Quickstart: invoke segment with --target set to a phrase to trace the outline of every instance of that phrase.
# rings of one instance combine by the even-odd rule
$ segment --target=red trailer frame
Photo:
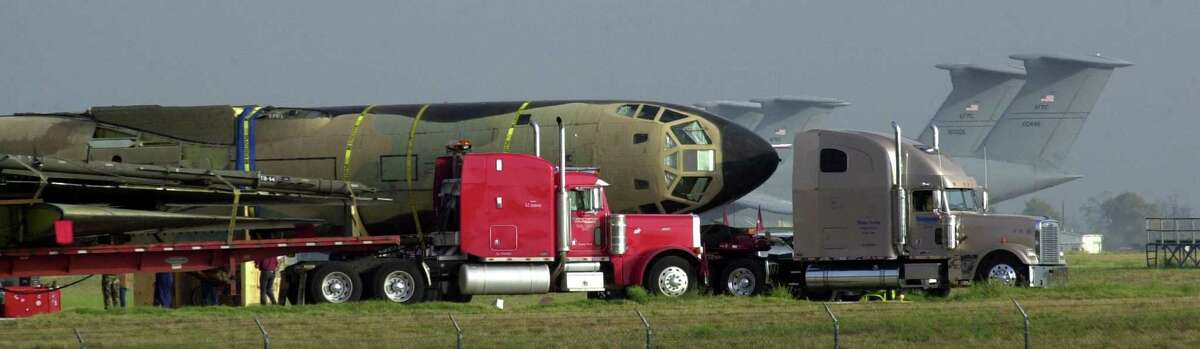
[[[257,258],[286,255],[303,252],[368,252],[385,248],[389,245],[399,245],[402,240],[397,234],[388,236],[299,238],[235,241],[231,243],[220,241],[205,241],[153,244],[115,245],[102,245],[75,247],[22,248],[0,250],[0,277],[56,276],[94,274],[113,274],[143,272],[179,272],[198,271],[228,266]]]

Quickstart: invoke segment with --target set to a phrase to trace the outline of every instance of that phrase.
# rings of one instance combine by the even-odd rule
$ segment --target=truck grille
[[[1058,240],[1059,230],[1059,223],[1054,221],[1044,221],[1039,224],[1039,259],[1042,264],[1061,264],[1059,238]]]

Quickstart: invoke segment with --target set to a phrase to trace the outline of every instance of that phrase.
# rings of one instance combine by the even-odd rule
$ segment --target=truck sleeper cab
[[[895,137],[860,131],[811,130],[797,135],[793,144],[796,168],[793,175],[794,234],[793,257],[802,279],[803,288],[810,294],[824,295],[830,292],[876,289],[923,289],[938,294],[947,294],[953,284],[966,284],[973,280],[993,280],[1031,286],[1049,286],[1065,277],[1066,267],[1059,257],[1057,245],[1057,222],[1037,217],[986,214],[976,205],[975,180],[950,158],[940,154],[938,149],[903,139],[895,126]]]

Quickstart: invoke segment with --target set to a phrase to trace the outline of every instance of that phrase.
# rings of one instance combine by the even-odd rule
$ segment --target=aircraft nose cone
[[[721,130],[722,134],[721,149],[723,156],[721,167],[724,180],[724,184],[713,200],[706,204],[699,212],[715,207],[742,197],[757,188],[772,176],[780,162],[779,156],[775,149],[766,141],[752,132],[735,124],[729,123],[722,126]]]

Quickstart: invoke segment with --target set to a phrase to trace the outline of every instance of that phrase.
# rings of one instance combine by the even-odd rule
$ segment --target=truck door
[[[910,247],[913,256],[922,256],[941,255],[944,250],[944,242],[939,234],[941,227],[941,219],[938,210],[940,206],[940,196],[936,190],[914,190],[911,195],[912,205],[912,211],[910,215],[909,230]]]
[[[602,240],[603,228],[602,219],[603,199],[601,187],[584,187],[572,189],[568,194],[572,228],[571,246],[570,257],[600,256],[603,248]]]

